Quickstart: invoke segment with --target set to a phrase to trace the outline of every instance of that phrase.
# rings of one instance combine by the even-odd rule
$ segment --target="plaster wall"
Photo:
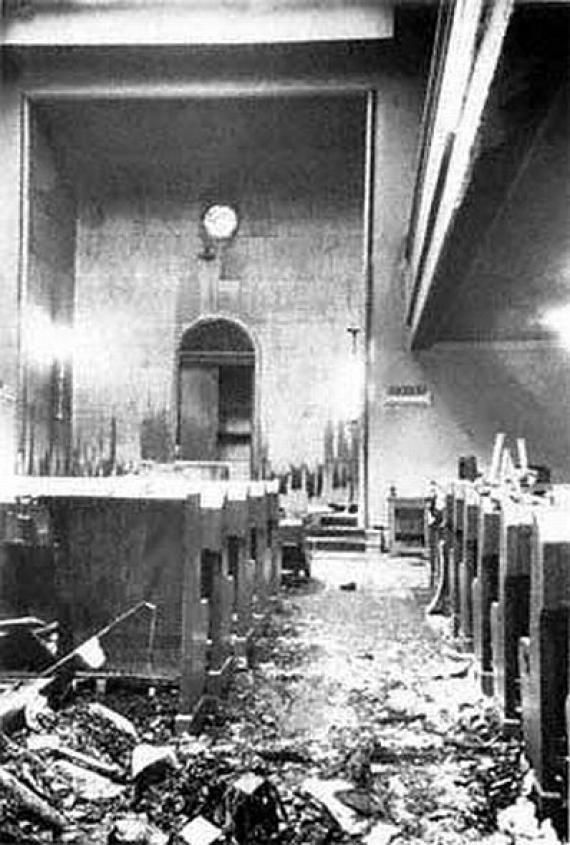
[[[118,461],[139,461],[141,425],[157,424],[172,448],[175,439],[177,349],[184,329],[202,315],[221,314],[240,320],[252,334],[257,348],[257,381],[262,450],[272,469],[280,471],[292,464],[323,462],[326,423],[346,416],[346,395],[338,387],[352,355],[348,325],[363,326],[364,290],[362,267],[362,149],[328,146],[256,149],[256,160],[246,168],[232,167],[232,196],[236,196],[242,222],[235,242],[211,261],[204,261],[198,225],[208,187],[216,183],[216,169],[220,163],[212,149],[199,159],[184,195],[159,190],[154,183],[136,190],[129,175],[103,191],[87,185],[80,204],[76,262],[75,336],[79,345],[74,363],[74,435],[77,441],[107,445],[113,416],[116,421]],[[290,121],[295,122],[295,107],[291,108]]]
[[[27,280],[25,299],[23,303],[23,353],[26,364],[26,407],[24,413],[24,425],[26,437],[26,469],[35,474],[65,474],[69,469],[70,445],[70,349],[67,341],[73,321],[75,244],[75,202],[71,186],[68,182],[63,162],[59,160],[47,130],[37,119],[32,110],[30,122],[30,146]]]
[[[0,77],[0,149],[2,153],[2,175],[0,179],[0,289],[2,293],[0,312],[0,472],[5,473],[14,470],[16,451],[16,405],[18,374],[18,285],[20,238],[20,104],[18,90],[11,80],[10,69],[4,64]]]
[[[433,394],[432,406],[387,406],[378,401],[376,409],[380,420],[382,437],[378,437],[377,465],[384,471],[380,481],[381,496],[376,513],[379,520],[385,519],[385,502],[390,485],[394,484],[401,495],[423,495],[432,479],[444,484],[457,475],[457,460],[460,455],[476,455],[480,469],[489,469],[494,436],[500,431],[506,433],[514,457],[516,437],[525,437],[531,463],[551,466],[555,482],[568,482],[570,478],[570,429],[567,422],[570,409],[570,353],[563,348],[547,342],[477,343],[440,344],[411,357],[392,355],[389,359],[392,363],[391,373],[385,373],[384,386],[399,380],[408,383],[425,383]]]
[[[249,327],[260,348],[262,422],[268,455],[275,468],[307,460],[322,460],[322,439],[334,404],[333,396],[348,349],[347,325],[362,325],[361,206],[353,183],[339,182],[332,198],[320,180],[314,191],[303,190],[303,179],[292,184],[289,198],[276,190],[273,176],[261,185],[238,185],[243,224],[234,247],[216,262],[201,262],[197,223],[201,207],[197,198],[141,189],[131,177],[118,185],[80,190],[75,268],[76,279],[74,420],[76,435],[104,452],[109,446],[112,417],[116,417],[119,458],[136,461],[140,454],[140,425],[146,416],[159,421],[167,437],[173,438],[175,423],[175,349],[182,330],[200,314],[215,312],[237,317]],[[384,521],[387,491],[393,483],[401,494],[422,494],[431,478],[446,480],[455,474],[458,454],[475,454],[483,465],[488,462],[494,434],[499,430],[528,439],[530,460],[551,465],[557,480],[570,479],[567,421],[570,380],[566,352],[549,344],[446,344],[412,354],[404,322],[404,293],[400,278],[400,262],[411,200],[423,88],[421,79],[390,71],[375,82],[378,95],[375,183],[369,465],[371,522]],[[20,154],[18,93],[4,84],[1,122],[3,163],[0,244],[3,302],[0,338],[6,383],[17,376],[17,346]],[[422,383],[433,393],[432,406],[387,406],[383,398],[390,385]]]
[[[551,466],[555,481],[570,481],[570,428],[567,424],[570,400],[570,354],[561,346],[548,341],[502,342],[493,341],[442,343],[422,352],[411,352],[405,322],[404,288],[399,267],[411,194],[419,111],[418,90],[395,85],[379,94],[376,182],[374,273],[373,356],[370,416],[370,521],[382,523],[386,521],[386,499],[393,484],[400,495],[423,495],[432,479],[445,482],[456,476],[459,455],[475,455],[482,469],[489,466],[494,436],[500,431],[507,433],[513,446],[517,437],[526,437],[530,462]],[[501,230],[494,233],[494,243],[501,243],[501,231],[505,231],[498,270],[520,261],[520,250],[532,250],[526,234],[545,224],[534,216],[535,207],[522,202],[512,211],[518,226],[518,238],[510,214],[504,216]],[[424,384],[432,395],[431,405],[386,404],[386,392],[391,386]],[[544,272],[544,288],[549,286],[552,265],[563,265],[566,247],[561,238],[541,270],[534,265],[533,288],[541,287],[540,272]],[[532,195],[531,181],[543,171],[530,167],[518,190]],[[458,301],[458,312],[468,319],[469,303]],[[511,262],[503,255],[508,243]],[[557,194],[566,190],[562,179]]]

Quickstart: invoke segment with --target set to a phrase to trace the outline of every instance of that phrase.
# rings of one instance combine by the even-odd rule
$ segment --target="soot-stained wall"
[[[471,298],[462,293],[462,276],[454,280],[457,296],[453,313],[462,341],[437,343],[429,350],[412,352],[405,324],[406,304],[400,264],[408,217],[417,139],[417,108],[414,88],[395,85],[379,96],[375,230],[373,374],[371,411],[370,488],[372,520],[385,521],[388,491],[393,484],[401,495],[422,495],[432,479],[445,483],[456,475],[459,455],[475,455],[483,471],[489,466],[495,434],[505,431],[513,447],[516,437],[526,437],[530,462],[551,466],[554,480],[566,482],[570,479],[570,429],[567,422],[570,391],[570,354],[562,339],[527,339],[555,299],[559,307],[570,300],[567,281],[568,255],[568,203],[568,128],[539,133],[530,157],[483,248],[478,267],[479,273],[495,273],[495,291],[501,291],[501,302],[495,299],[493,285],[470,286]],[[387,390],[402,385],[425,385],[431,395],[431,405],[387,403]]]
[[[26,275],[25,285],[22,291],[21,339],[25,379],[25,408],[23,413],[21,447],[25,471],[36,474],[63,474],[69,470],[71,409],[70,398],[70,350],[67,343],[73,318],[75,244],[75,204],[72,190],[67,178],[64,166],[58,157],[45,126],[32,113],[30,122],[29,192]]]
[[[346,394],[338,387],[352,355],[348,326],[364,326],[364,287],[362,263],[362,224],[364,95],[249,101],[200,107],[201,130],[210,140],[191,157],[182,159],[169,138],[162,163],[156,158],[143,176],[134,166],[115,169],[112,178],[92,178],[79,185],[80,197],[76,265],[75,335],[79,343],[74,364],[74,431],[76,440],[101,442],[109,438],[111,416],[117,420],[117,457],[122,462],[139,460],[141,425],[154,419],[171,445],[175,437],[177,348],[184,329],[202,315],[221,314],[240,320],[255,340],[261,448],[275,471],[303,461],[313,465],[323,460],[324,435],[328,422],[347,417]],[[207,201],[233,201],[241,214],[237,239],[212,261],[204,261],[199,218]]]

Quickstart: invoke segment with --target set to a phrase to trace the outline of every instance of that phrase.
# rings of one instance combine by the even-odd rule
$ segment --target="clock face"
[[[209,207],[204,214],[203,219],[203,225],[208,236],[217,240],[225,240],[234,236],[238,226],[238,219],[236,211],[230,205],[214,204]]]

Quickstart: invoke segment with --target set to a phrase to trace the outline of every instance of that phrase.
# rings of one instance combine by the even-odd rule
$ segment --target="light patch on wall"
[[[549,311],[544,314],[540,321],[543,327],[555,333],[564,347],[570,350],[570,303],[566,305]]]
[[[364,385],[364,367],[359,357],[354,356],[344,362],[337,368],[332,395],[332,417],[334,421],[351,420],[358,420],[362,412]]]
[[[40,367],[48,367],[57,361],[73,361],[74,365],[87,368],[94,379],[97,373],[102,384],[106,382],[116,362],[115,346],[117,337],[121,337],[127,343],[125,324],[121,315],[109,311],[100,321],[84,319],[77,325],[73,326],[59,323],[53,320],[47,311],[37,306],[27,306],[22,325],[24,350],[28,361]]]
[[[27,306],[22,324],[23,332],[23,343],[28,359],[32,362],[41,366],[50,366],[54,361],[68,360],[73,355],[74,341],[74,332],[70,326],[56,323],[44,309],[36,306]]]

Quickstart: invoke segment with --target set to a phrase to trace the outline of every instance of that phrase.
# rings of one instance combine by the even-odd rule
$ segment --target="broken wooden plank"
[[[49,827],[57,831],[62,831],[68,826],[68,822],[64,815],[57,810],[23,783],[4,767],[0,767],[0,786],[10,794],[27,813],[40,820]]]

